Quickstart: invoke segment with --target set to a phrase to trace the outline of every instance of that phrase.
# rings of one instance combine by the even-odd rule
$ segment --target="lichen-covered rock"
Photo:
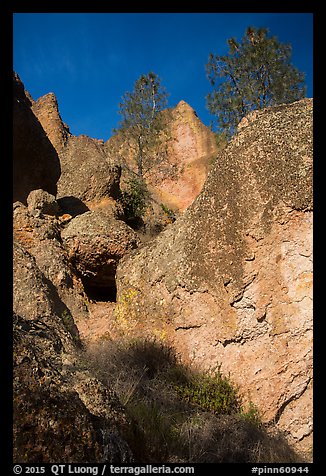
[[[62,243],[61,232],[72,217],[64,213],[55,198],[59,166],[58,156],[48,137],[55,142],[60,124],[57,108],[51,95],[47,104],[48,110],[35,106],[35,110],[46,112],[45,117],[49,120],[47,132],[43,128],[31,109],[35,104],[23,87],[19,78],[14,76],[14,205],[13,221],[14,235],[14,298],[13,302],[14,318],[14,378],[13,382],[14,404],[14,461],[31,463],[108,462],[115,464],[131,463],[134,457],[126,441],[134,429],[117,398],[112,391],[90,375],[83,359],[83,346],[75,320],[88,318],[87,298],[81,279],[77,274]],[[62,128],[63,135],[55,147],[64,148],[70,134]],[[85,206],[81,200],[75,197],[74,206]],[[105,208],[105,217],[113,215]]]
[[[60,160],[61,174],[58,184],[58,192],[57,197],[64,213],[76,215],[100,206],[108,211],[112,211],[112,201],[118,197],[121,168],[113,161],[108,161],[106,149],[103,141],[94,139],[85,135],[75,136],[71,134],[67,125],[63,123],[58,107],[57,99],[53,93],[49,93],[34,102],[32,110],[40,122],[57,153]],[[108,199],[108,207],[104,207]]]
[[[43,463],[71,462],[75,463],[108,462],[115,464],[128,463],[133,460],[133,455],[123,435],[130,431],[131,424],[127,419],[117,397],[98,381],[90,376],[83,366],[81,359],[79,336],[72,317],[52,284],[37,267],[35,259],[20,245],[15,243],[14,250],[14,314],[13,391],[14,397],[13,448],[14,462]]]
[[[128,433],[131,423],[127,421],[124,412],[115,395],[103,386],[98,380],[90,378],[86,371],[78,371],[78,377],[83,383],[78,387],[75,383],[74,367],[78,364],[78,358],[70,356],[68,362],[62,351],[62,343],[54,324],[45,325],[40,318],[29,322],[14,314],[14,425],[13,429],[14,437],[13,445],[15,462],[42,463],[77,463],[109,462],[115,464],[130,463],[133,459],[132,452],[123,436],[124,432]],[[93,382],[91,386],[87,385],[89,381]],[[102,409],[102,412],[97,411],[97,407]]]
[[[239,385],[245,399],[252,400],[259,408],[265,421],[274,422],[285,431],[291,443],[299,450],[310,453],[312,433],[312,205],[312,100],[306,99],[291,104],[273,107],[252,115],[218,158],[208,177],[202,192],[181,217],[153,241],[121,260],[117,270],[118,300],[116,311],[116,326],[124,333],[146,333],[171,340],[184,358],[208,369],[221,364],[221,371],[230,374],[233,381]]]
[[[43,214],[53,215],[54,216],[59,215],[60,211],[60,208],[54,196],[41,189],[37,189],[39,190],[34,190],[28,195],[27,200],[28,209],[31,213],[36,212]]]
[[[38,189],[42,189],[55,196],[57,191],[57,182],[60,176],[61,170],[58,155],[41,124],[33,112],[32,107],[32,99],[24,89],[24,86],[17,74],[14,74],[13,81],[13,192],[13,202],[20,201],[26,204],[27,197],[32,190]]]
[[[104,146],[101,142],[83,135],[78,137],[70,136],[66,146],[59,153],[62,172],[58,185],[58,198],[69,196],[75,197],[83,201],[86,205],[90,206],[90,203],[96,203],[106,197],[118,198],[119,190],[119,184],[121,171],[119,166],[108,163]]]
[[[13,226],[14,240],[33,256],[38,267],[44,275],[67,308],[65,311],[70,314],[76,319],[88,317],[87,302],[87,298],[81,281],[73,267],[70,264],[68,255],[62,244],[61,231],[63,222],[50,215],[42,215],[38,216],[34,212],[30,212],[23,204],[17,201],[14,205],[13,219]]]
[[[88,284],[95,288],[115,288],[115,273],[118,262],[125,254],[136,248],[139,244],[139,239],[134,231],[123,222],[109,217],[103,212],[99,210],[87,212],[72,219],[62,233],[63,240],[71,261],[82,277],[84,284]]]
[[[17,315],[22,317],[26,321],[40,321],[45,328],[52,328],[58,335],[66,351],[69,352],[73,350],[75,344],[80,345],[78,330],[68,308],[61,299],[53,283],[45,277],[36,264],[35,258],[18,243],[14,242],[14,260],[13,287],[14,291],[13,310]]]

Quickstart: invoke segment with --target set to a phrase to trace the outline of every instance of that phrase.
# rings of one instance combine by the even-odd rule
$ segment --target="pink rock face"
[[[175,208],[182,212],[193,202],[200,192],[206,179],[211,160],[216,157],[218,150],[213,132],[208,129],[200,120],[193,109],[184,101],[180,101],[172,112],[172,118],[169,128],[171,139],[169,142],[168,155],[168,161],[171,167],[176,170],[175,175],[171,177],[163,176],[159,179],[154,169],[153,176],[148,179],[155,184],[156,192],[163,202],[170,206]]]
[[[310,434],[312,430],[312,261],[312,212],[301,213],[288,211],[287,222],[274,224],[268,237],[257,242],[251,238],[250,248],[253,257],[246,262],[245,273],[250,278],[240,299],[232,304],[235,314],[236,330],[232,336],[218,341],[206,335],[206,348],[200,351],[199,343],[203,338],[197,331],[196,342],[192,342],[192,348],[196,349],[193,356],[205,363],[210,361],[209,356],[213,354],[215,359],[222,364],[221,369],[226,375],[230,372],[235,383],[239,385],[245,400],[254,402],[260,409],[264,421],[275,422],[293,438],[298,448],[305,448],[304,438]],[[307,404],[303,405],[301,399],[305,399]]]
[[[219,157],[210,173],[202,191],[194,202],[176,222],[147,246],[142,247],[134,255],[122,260],[117,270],[118,299],[117,316],[132,333],[140,332],[170,340],[184,359],[208,370],[219,366],[239,386],[244,402],[252,401],[258,408],[264,420],[285,431],[290,443],[307,457],[311,458],[312,427],[312,100],[305,99],[292,104],[279,106],[261,111],[242,128]]]
[[[156,201],[161,202],[173,210],[182,212],[191,204],[201,191],[207,176],[211,161],[216,158],[218,151],[214,133],[200,121],[195,112],[185,101],[180,101],[174,109],[162,111],[163,116],[166,123],[162,133],[160,145],[156,145],[153,155],[153,162],[158,161],[143,175]],[[135,164],[135,153],[127,142],[118,135],[109,139],[106,145],[108,154],[113,158],[121,157],[122,163],[125,161],[128,168],[136,172],[137,168]]]

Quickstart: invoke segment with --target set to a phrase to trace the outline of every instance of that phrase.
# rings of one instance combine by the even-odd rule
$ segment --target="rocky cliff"
[[[44,129],[59,158],[61,167],[61,174],[57,184],[57,198],[63,211],[74,216],[88,210],[104,206],[108,210],[112,210],[112,214],[116,214],[116,204],[114,199],[118,196],[121,171],[119,166],[109,161],[103,141],[96,140],[84,135],[76,136],[70,133],[68,126],[64,124],[60,115],[56,98],[53,93],[49,93],[35,101],[31,109]]]
[[[68,139],[68,131],[59,120],[56,106],[52,95],[47,109],[50,120],[47,125],[40,115],[43,126],[34,113],[38,106],[25,90],[18,76],[14,75],[14,204],[13,221],[14,243],[13,263],[14,277],[13,324],[13,386],[14,398],[13,445],[14,461],[34,463],[53,462],[93,462],[110,461],[117,463],[133,461],[134,455],[127,442],[134,429],[133,422],[125,415],[125,411],[114,392],[90,374],[83,360],[83,345],[76,322],[80,319],[89,320],[88,299],[80,274],[72,262],[69,251],[60,235],[73,216],[62,215],[63,211],[55,197],[60,171],[59,152]],[[108,233],[112,233],[116,223],[112,216]],[[110,257],[110,265],[113,266],[115,255]],[[108,264],[102,259],[103,267]]]
[[[133,461],[133,455],[122,434],[127,435],[132,429],[132,423],[126,418],[124,411],[115,394],[90,375],[80,356],[81,343],[78,332],[69,309],[61,299],[54,283],[45,276],[39,268],[34,258],[19,242],[15,242],[14,251],[14,304],[13,327],[14,348],[13,363],[14,374],[13,387],[14,396],[13,445],[14,461],[19,462],[37,463],[62,461],[69,462],[98,462],[110,460],[117,463]]]
[[[41,462],[97,462],[128,463],[137,458],[135,441],[141,441],[142,429],[128,415],[111,387],[94,377],[84,352],[88,337],[116,339],[151,336],[174,347],[183,361],[203,370],[219,369],[240,387],[243,400],[256,404],[266,424],[283,431],[292,445],[309,459],[312,433],[312,100],[305,100],[252,113],[240,123],[238,133],[218,156],[206,179],[209,163],[217,151],[213,134],[201,124],[191,107],[182,101],[173,111],[167,135],[167,159],[164,166],[147,179],[157,200],[185,212],[148,244],[141,244],[139,237],[124,221],[124,214],[118,201],[123,163],[111,156],[110,144],[84,136],[74,137],[61,119],[55,96],[51,93],[34,102],[18,77],[14,77],[14,374],[14,452],[16,461]],[[98,327],[98,298],[103,319]]]
[[[128,144],[122,141],[119,134],[110,138],[106,143],[83,135],[77,137],[71,134],[67,125],[62,121],[55,94],[49,93],[32,103],[32,110],[43,128],[60,159],[61,173],[57,186],[58,188],[57,197],[61,206],[66,213],[75,214],[91,209],[113,209],[117,214],[115,200],[119,195],[119,185],[121,173],[123,178],[128,177],[128,170],[136,170],[133,154]],[[158,152],[153,150],[153,156],[160,156],[160,166],[151,168],[145,179],[154,200],[154,214],[160,219],[160,208],[155,207],[155,202],[161,203],[177,212],[183,212],[195,199],[204,185],[211,162],[216,157],[218,149],[214,134],[200,120],[192,109],[185,101],[181,101],[172,111],[162,111],[166,118]]]
[[[168,153],[167,160],[174,172],[172,177],[167,174],[153,174],[151,179],[158,195],[164,203],[173,208],[183,212],[194,200],[201,191],[207,176],[211,163],[216,157],[218,150],[214,134],[200,120],[191,106],[184,101],[180,101],[176,107],[172,110],[171,119],[168,125],[168,131],[170,139],[168,142]]]
[[[57,190],[57,182],[61,173],[59,157],[53,145],[47,135],[41,124],[33,112],[32,107],[33,101],[29,94],[25,91],[24,86],[17,74],[14,74],[13,81],[13,201],[18,200],[26,204],[26,200],[29,193],[33,190],[38,189],[42,189],[52,194],[56,194]]]
[[[244,397],[253,401],[262,413],[264,421],[276,424],[286,432],[293,445],[302,450],[308,451],[311,445],[312,425],[312,101],[307,99],[288,105],[284,105],[253,113],[241,123],[239,131],[226,149],[219,156],[207,179],[203,190],[195,201],[178,220],[155,240],[120,262],[117,273],[118,296],[117,325],[121,322],[133,334],[146,331],[173,342],[183,358],[207,369],[220,365],[223,372],[228,373],[240,387]]]

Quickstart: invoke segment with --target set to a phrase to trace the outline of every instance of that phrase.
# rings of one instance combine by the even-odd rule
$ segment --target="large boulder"
[[[120,167],[116,165],[108,163],[105,150],[103,143],[84,135],[76,137],[71,135],[65,147],[59,154],[62,170],[62,174],[58,184],[58,198],[70,196],[76,197],[90,207],[90,204],[95,203],[95,204],[108,197],[117,198],[119,193]]]
[[[56,216],[60,215],[60,208],[54,196],[45,191],[41,189],[31,191],[27,198],[28,209],[31,213],[40,214],[45,214],[49,215]]]
[[[31,191],[38,189],[42,189],[53,195],[57,194],[57,182],[60,176],[61,170],[58,155],[41,124],[33,112],[32,107],[33,101],[29,94],[24,90],[24,86],[17,74],[14,74],[13,79],[13,202],[20,201],[26,204],[27,197]]]
[[[239,386],[245,400],[251,400],[259,409],[265,422],[274,423],[285,432],[292,445],[306,454],[311,450],[312,428],[312,100],[306,99],[287,105],[281,105],[251,114],[242,122],[238,133],[218,158],[208,177],[202,193],[178,220],[154,240],[120,261],[117,271],[117,293],[116,326],[123,322],[121,332],[133,334],[144,333],[171,340],[184,358],[208,370],[219,366]]]
[[[76,268],[89,292],[95,291],[107,293],[108,300],[115,300],[115,275],[117,264],[122,257],[139,245],[139,239],[134,231],[122,221],[108,217],[106,213],[102,211],[90,211],[75,217],[66,227],[62,232],[62,237],[71,262]]]
[[[67,307],[60,298],[55,287],[44,275],[37,266],[35,259],[21,244],[15,240],[13,257],[14,261],[13,286],[14,290],[13,311],[25,321],[42,321],[44,327],[51,326],[55,332],[65,344],[67,352],[72,350],[71,344],[74,338],[79,343],[78,332],[71,319],[71,325],[66,328],[62,325],[65,315],[68,315],[69,311]]]

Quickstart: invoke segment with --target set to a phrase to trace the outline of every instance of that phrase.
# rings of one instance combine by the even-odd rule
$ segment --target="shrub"
[[[125,407],[126,413],[137,427],[136,437],[130,437],[128,444],[134,452],[138,463],[189,462],[195,463],[206,462],[220,463],[225,462],[263,462],[267,463],[280,462],[301,462],[298,457],[280,434],[271,436],[266,430],[260,420],[258,410],[252,405],[244,412],[236,389],[228,378],[222,375],[219,369],[213,376],[199,372],[181,363],[172,348],[157,341],[145,340],[136,340],[121,342],[106,341],[88,350],[87,364],[100,380],[116,393]]]
[[[175,214],[172,210],[162,203],[161,202],[161,207],[166,216],[169,223],[173,223],[176,219],[176,215]]]
[[[248,408],[244,411],[243,409],[241,412],[241,417],[245,420],[252,423],[258,427],[262,427],[262,422],[260,413],[258,408],[251,402],[249,402]]]
[[[229,414],[238,411],[239,407],[239,400],[236,391],[227,378],[226,378],[219,372],[213,376],[203,375],[200,374],[192,376],[189,382],[185,385],[179,385],[175,387],[180,396],[191,405],[194,405],[203,411],[211,412],[215,414]]]
[[[131,177],[126,183],[126,188],[121,193],[120,200],[122,204],[126,219],[130,221],[131,220],[138,220],[142,218],[146,210],[148,201],[149,193],[146,186],[145,182],[141,179],[137,177]]]

